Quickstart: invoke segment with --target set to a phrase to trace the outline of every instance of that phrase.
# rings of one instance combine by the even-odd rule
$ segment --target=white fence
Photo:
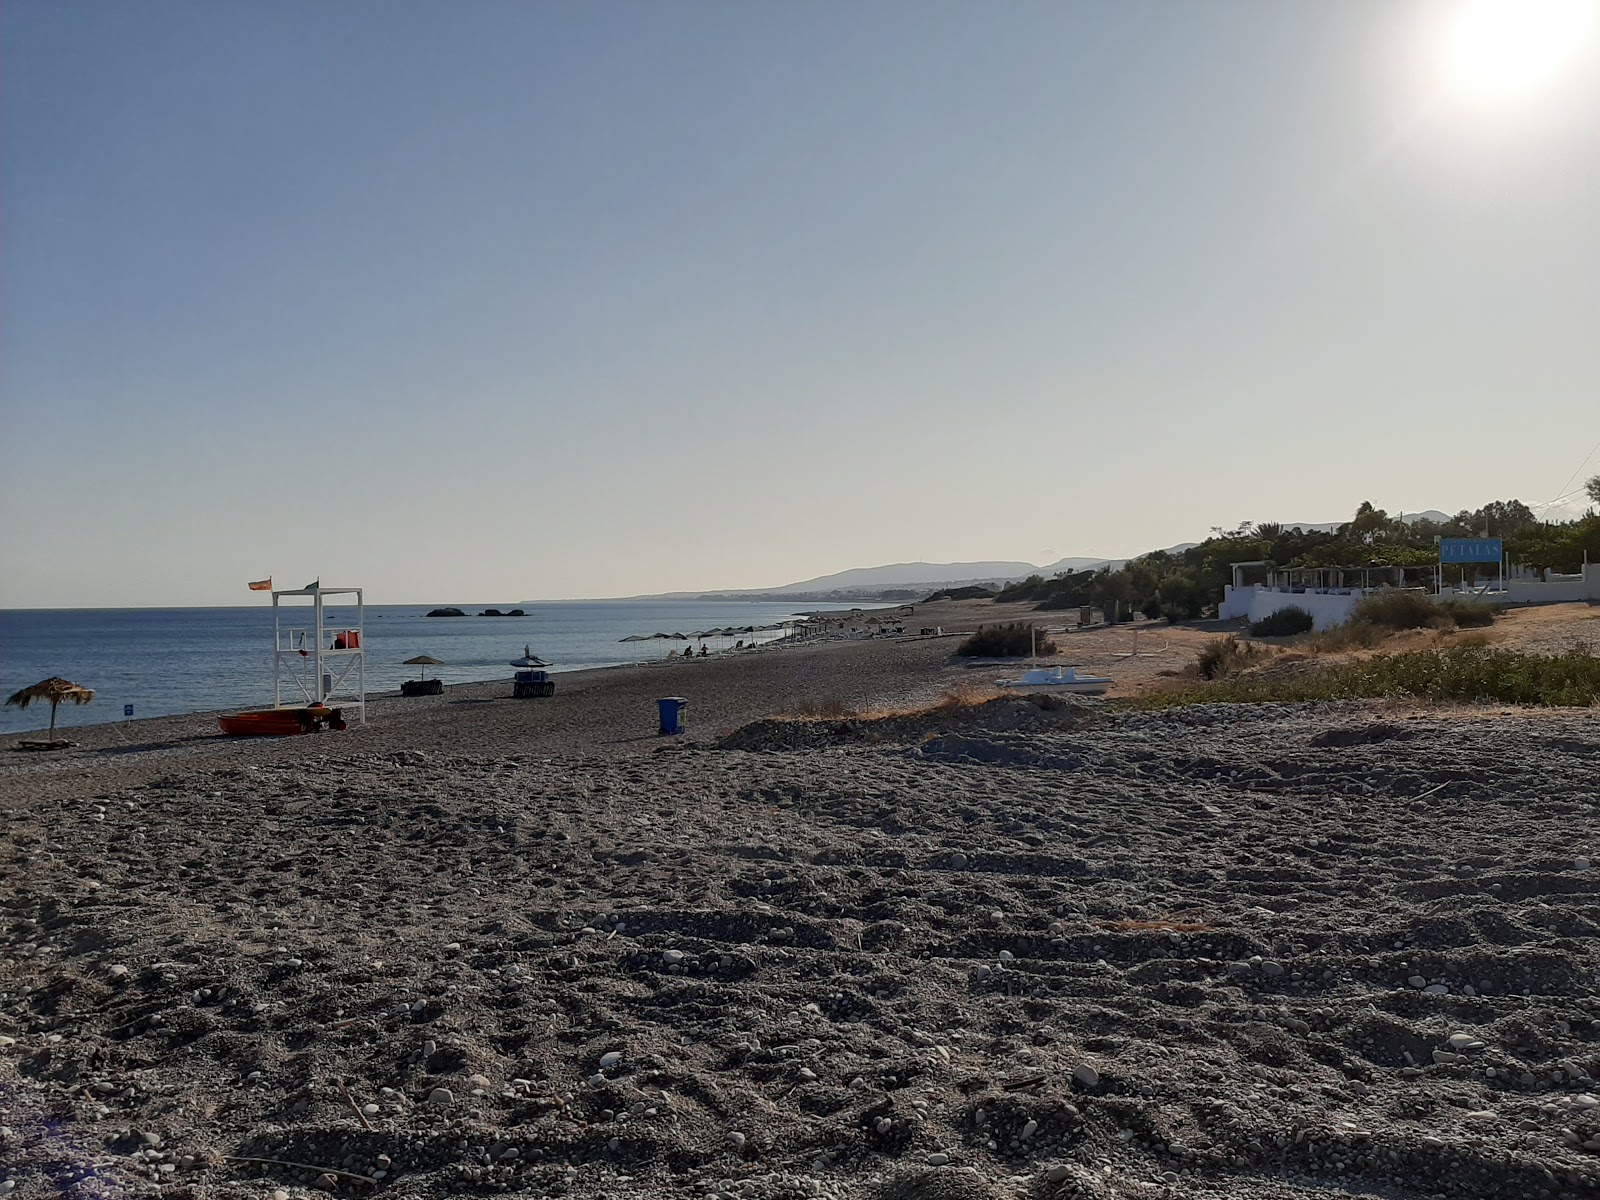
[[[1530,604],[1576,602],[1600,602],[1600,563],[1588,563],[1579,575],[1560,575],[1547,572],[1544,580],[1507,578],[1502,588],[1485,592],[1447,588],[1441,594],[1441,599],[1473,599],[1506,604]]]

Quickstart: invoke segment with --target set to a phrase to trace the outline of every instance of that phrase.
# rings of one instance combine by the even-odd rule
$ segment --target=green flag
[[[306,585],[303,590],[313,592],[320,590],[320,578]]]

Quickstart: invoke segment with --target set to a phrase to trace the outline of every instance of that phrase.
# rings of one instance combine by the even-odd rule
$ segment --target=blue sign
[[[1500,563],[1503,555],[1502,538],[1441,538],[1440,543],[1440,560],[1441,564]]]
[[[131,704],[124,704],[124,714],[125,718],[132,718],[134,714],[134,706]]]

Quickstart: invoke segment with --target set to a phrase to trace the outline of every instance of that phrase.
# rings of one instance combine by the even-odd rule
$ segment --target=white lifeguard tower
[[[318,704],[355,710],[357,720],[365,724],[364,632],[363,588],[322,587],[316,584],[303,588],[272,591],[274,619],[274,706],[285,707],[285,691],[289,693],[288,706]],[[309,607],[294,601],[298,596],[311,599]],[[354,618],[341,616],[353,606]],[[325,610],[334,608],[332,618]]]

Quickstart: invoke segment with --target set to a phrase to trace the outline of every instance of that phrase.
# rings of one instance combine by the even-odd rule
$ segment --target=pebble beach
[[[1430,710],[1376,702],[1120,711],[1094,699],[939,698],[991,679],[951,661],[949,638],[852,640],[563,676],[552,701],[510,701],[505,682],[458,686],[441,698],[374,700],[366,727],[303,739],[225,739],[207,714],[72,731],[80,745],[58,756],[7,754],[0,771],[0,1188],[15,1196],[442,1196],[963,1198],[1600,1197],[1600,732],[1590,711]],[[1157,631],[1117,672],[1124,685],[1174,669],[1207,631]],[[1069,636],[1066,658],[1097,667],[1126,652],[1123,631]],[[689,736],[656,736],[655,697],[688,698]],[[953,607],[934,623],[956,629],[976,611]]]

